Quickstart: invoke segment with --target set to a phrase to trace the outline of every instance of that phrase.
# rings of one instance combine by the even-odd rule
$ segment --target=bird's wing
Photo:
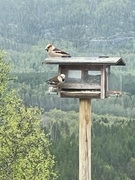
[[[59,76],[56,76],[52,78],[47,80],[46,82],[50,84],[57,84],[59,82],[58,77]]]
[[[70,54],[66,53],[66,52],[56,48],[52,50],[54,51],[54,52],[62,55],[66,55],[70,56]]]

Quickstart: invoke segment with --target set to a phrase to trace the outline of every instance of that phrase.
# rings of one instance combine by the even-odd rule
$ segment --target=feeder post
[[[79,180],[91,180],[91,99],[87,98],[80,98],[79,103],[79,112],[80,116],[79,129]]]

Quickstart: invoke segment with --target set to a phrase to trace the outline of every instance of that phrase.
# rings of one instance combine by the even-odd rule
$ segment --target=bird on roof
[[[46,81],[48,84],[56,87],[60,87],[65,81],[65,75],[64,74],[60,74],[60,75],[54,77]]]
[[[72,56],[68,53],[59,49],[55,48],[55,46],[51,44],[48,44],[45,49],[48,53],[49,56],[52,57],[70,57]]]

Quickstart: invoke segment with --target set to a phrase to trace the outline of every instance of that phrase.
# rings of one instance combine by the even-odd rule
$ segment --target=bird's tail
[[[60,56],[63,58],[71,58],[71,56],[69,55],[65,56]]]

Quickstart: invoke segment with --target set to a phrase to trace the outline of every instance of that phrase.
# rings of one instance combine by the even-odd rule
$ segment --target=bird
[[[60,87],[65,81],[65,74],[61,74],[59,75],[54,77],[46,81],[48,84],[56,87]]]
[[[49,56],[52,57],[70,57],[72,56],[68,53],[56,48],[55,47],[53,44],[48,44],[45,49],[48,53]]]

